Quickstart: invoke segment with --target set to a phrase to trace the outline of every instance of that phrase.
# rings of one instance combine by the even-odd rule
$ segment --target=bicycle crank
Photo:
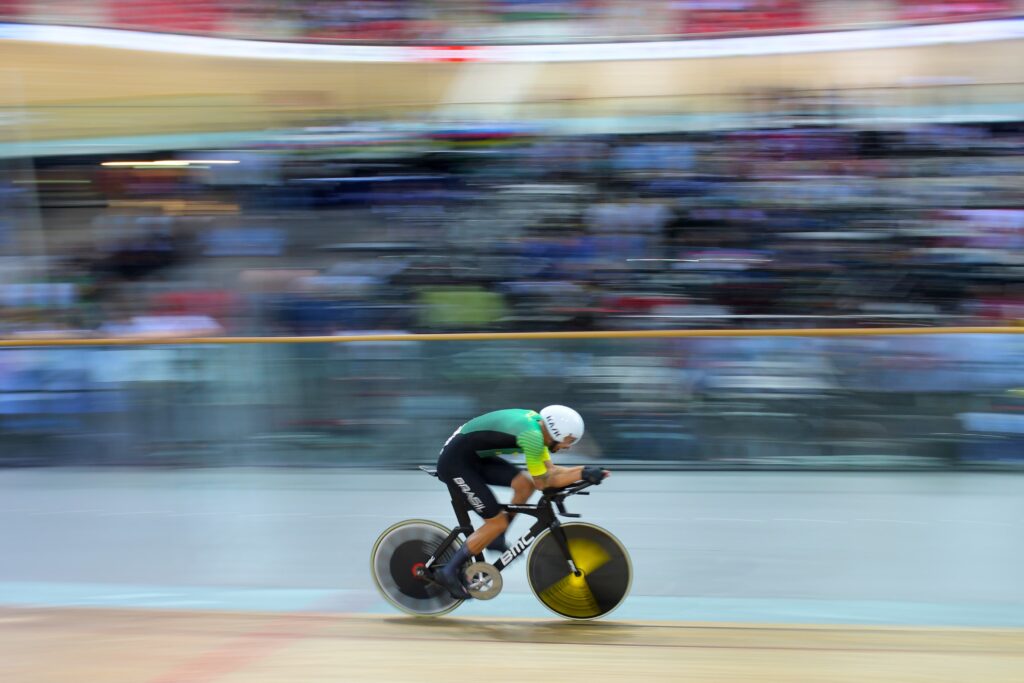
[[[503,580],[500,572],[491,564],[482,561],[470,564],[465,570],[465,580],[468,593],[475,599],[482,600],[489,600],[497,597],[503,587]]]

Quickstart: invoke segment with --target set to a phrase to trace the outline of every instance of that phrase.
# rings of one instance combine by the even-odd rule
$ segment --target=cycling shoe
[[[465,600],[472,599],[466,588],[458,576],[452,576],[443,570],[436,572],[433,576],[433,580],[446,589],[453,598],[460,600]]]

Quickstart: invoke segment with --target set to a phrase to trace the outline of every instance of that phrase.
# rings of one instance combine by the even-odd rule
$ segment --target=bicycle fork
[[[567,537],[560,523],[556,520],[551,527],[551,531],[568,564],[570,570],[575,576],[579,577],[581,573],[577,567],[572,557],[568,543]]]

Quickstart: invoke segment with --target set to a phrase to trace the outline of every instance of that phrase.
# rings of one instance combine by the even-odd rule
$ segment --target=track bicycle
[[[474,599],[489,600],[498,596],[503,588],[502,571],[528,549],[527,578],[532,592],[548,609],[563,617],[582,620],[598,618],[608,614],[623,602],[631,587],[632,567],[629,555],[622,543],[609,532],[593,524],[578,522],[561,523],[558,517],[579,518],[565,509],[565,500],[572,495],[589,495],[590,482],[578,482],[560,489],[546,488],[537,504],[503,505],[504,510],[535,517],[537,521],[491,565],[481,553],[463,570],[467,591]],[[371,569],[375,583],[385,599],[399,610],[418,616],[439,616],[455,610],[464,601],[454,597],[432,578],[473,532],[467,501],[452,495],[452,505],[459,525],[451,529],[430,520],[412,519],[395,523],[379,536],[371,551]],[[421,470],[437,478],[436,469],[422,466]]]

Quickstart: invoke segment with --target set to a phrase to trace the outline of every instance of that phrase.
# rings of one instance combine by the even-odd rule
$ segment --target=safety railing
[[[0,344],[0,465],[147,466],[399,466],[431,462],[452,429],[477,414],[507,406],[536,407],[555,402],[573,405],[587,418],[588,436],[578,448],[558,456],[562,461],[599,462],[620,467],[701,468],[1006,468],[1024,463],[1024,328],[909,328],[903,329],[750,330],[413,335],[391,334],[319,338],[99,339],[3,340]]]

